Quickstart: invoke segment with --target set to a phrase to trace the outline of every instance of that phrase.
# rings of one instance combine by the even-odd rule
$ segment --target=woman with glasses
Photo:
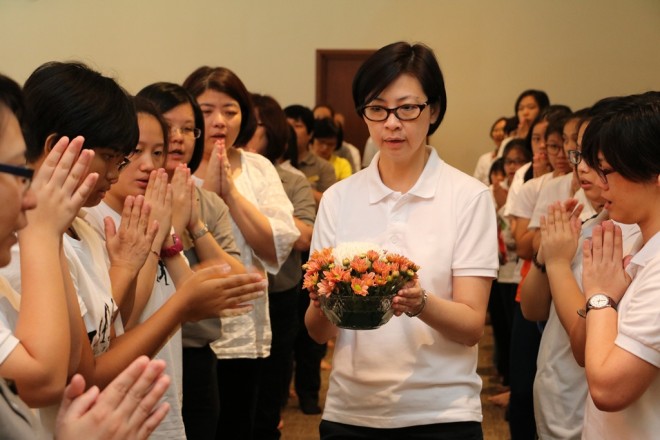
[[[583,112],[575,126],[580,129],[574,149],[568,150],[568,157],[575,169],[575,177],[580,186],[574,197],[567,202],[559,200],[549,205],[540,221],[541,246],[537,260],[541,265],[532,267],[522,286],[521,293],[523,311],[527,319],[538,321],[547,321],[541,339],[537,363],[538,367],[534,383],[534,405],[537,430],[541,438],[581,439],[587,386],[583,370],[574,359],[570,346],[569,333],[575,325],[583,325],[584,321],[575,311],[584,307],[585,299],[582,289],[582,243],[589,238],[594,227],[608,219],[608,213],[603,208],[605,201],[597,184],[598,175],[581,158],[581,141],[590,118],[605,110],[602,105],[597,105],[587,113]],[[629,251],[640,232],[636,225],[621,225],[624,231],[624,247]]]
[[[228,207],[217,194],[195,186],[189,187],[186,182],[199,166],[204,152],[204,117],[196,101],[187,90],[177,84],[161,82],[146,86],[137,95],[152,102],[162,114],[169,127],[168,140],[169,148],[166,162],[161,165],[168,173],[173,190],[173,202],[176,207],[173,212],[172,223],[183,244],[185,254],[191,266],[210,261],[221,261],[230,265],[233,273],[244,273],[245,269],[240,261],[240,254],[233,235]],[[217,358],[209,344],[221,336],[220,320],[213,318],[197,322],[185,323],[182,328],[183,388],[183,416],[187,436],[196,439],[215,439],[220,407],[217,386]],[[182,173],[186,178],[173,178]]]
[[[589,391],[585,411],[583,439],[655,438],[660,428],[657,410],[660,400],[660,347],[658,286],[660,282],[660,107],[660,92],[648,92],[644,94],[609,99],[608,110],[594,116],[584,133],[582,159],[599,174],[595,184],[600,187],[611,220],[626,224],[637,224],[640,230],[639,251],[627,257],[620,225],[607,221],[594,228],[591,241],[583,246],[583,287],[586,300],[583,325],[573,326],[571,340],[575,352],[584,354],[584,365]]]
[[[392,304],[396,318],[379,329],[367,331],[352,331],[337,328],[319,311],[318,296],[310,294],[312,301],[304,319],[310,334],[319,344],[337,336],[329,388],[320,431],[322,439],[380,438],[482,438],[480,393],[481,381],[477,373],[477,344],[483,332],[490,285],[498,269],[496,228],[492,198],[486,186],[443,162],[434,148],[426,145],[426,138],[437,130],[446,111],[447,101],[442,73],[431,49],[424,45],[399,42],[381,48],[360,67],[353,81],[353,95],[356,108],[366,123],[372,138],[380,150],[367,169],[336,184],[324,193],[315,226],[311,249],[318,250],[348,242],[372,242],[389,251],[404,255],[420,265],[419,280],[399,291]]]

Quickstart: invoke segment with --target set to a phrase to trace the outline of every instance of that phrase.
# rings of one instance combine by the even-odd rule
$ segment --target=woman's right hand
[[[70,141],[67,137],[61,137],[48,154],[45,160],[35,175],[31,186],[37,198],[37,204],[35,209],[27,211],[28,226],[40,231],[51,230],[61,236],[68,229],[94,187],[98,178],[98,173],[87,174],[94,155],[93,150],[88,149],[82,150],[84,138],[79,136]]]
[[[570,215],[566,210],[575,204],[555,202],[548,207],[548,217],[542,216],[540,220],[542,255],[542,259],[546,264],[550,264],[560,262],[570,265],[576,253],[581,229],[581,224],[579,217],[580,208],[576,208]]]
[[[225,200],[234,187],[231,167],[225,146],[217,140],[212,153],[207,168],[207,173],[204,181],[203,188],[216,193]]]
[[[168,182],[167,174],[164,169],[159,169],[151,172],[145,195],[145,203],[149,204],[151,208],[151,213],[149,219],[149,223],[157,222],[159,227],[154,241],[152,250],[159,253],[164,243],[171,233],[172,219],[172,189]]]

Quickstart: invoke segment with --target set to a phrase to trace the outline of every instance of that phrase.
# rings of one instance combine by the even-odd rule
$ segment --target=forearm
[[[586,317],[585,369],[589,390],[594,402],[607,401],[609,394],[620,394],[625,392],[625,381],[617,380],[617,374],[613,374],[612,365],[608,365],[608,359],[616,347],[614,342],[617,335],[617,313],[612,307],[598,310],[592,310]]]
[[[60,261],[61,271],[64,283],[68,314],[69,318],[69,324],[71,339],[71,350],[69,358],[68,378],[72,377],[78,370],[84,344],[90,344],[85,333],[84,338],[80,336],[78,329],[81,324],[81,312],[76,292],[62,248],[60,251]]]
[[[294,242],[293,249],[304,252],[309,250],[310,248],[313,231],[313,226],[306,223],[294,216],[294,222],[297,228],[300,232],[299,238]]]
[[[516,234],[515,243],[516,241],[516,253],[520,258],[528,260],[532,258],[534,252],[533,247],[534,230],[526,230]]]
[[[158,272],[159,268],[159,257],[151,252],[148,257],[139,273],[136,281],[135,296],[133,306],[130,315],[126,318],[122,311],[122,317],[125,330],[129,330],[138,324],[142,313],[151,296]]]
[[[562,325],[568,334],[578,320],[582,321],[577,312],[578,309],[584,308],[586,301],[569,265],[567,262],[559,262],[555,263],[550,261],[546,264],[552,297],[555,309]]]
[[[209,232],[194,240],[194,249],[200,262],[217,262],[221,261],[229,265],[232,273],[245,273],[245,269],[242,263],[237,259],[226,252]]]
[[[543,321],[548,319],[552,298],[548,276],[535,266],[532,266],[530,270],[521,285],[521,309],[525,318],[530,321]]]
[[[338,334],[338,328],[330,322],[319,308],[315,306],[311,301],[305,315],[305,321],[304,323],[311,338],[316,342],[320,344],[323,344]]]
[[[237,191],[232,191],[230,195],[226,196],[224,199],[230,211],[232,218],[237,225],[246,240],[248,244],[259,258],[274,265],[278,264],[273,232],[268,218],[264,215],[249,201],[245,198]]]
[[[19,233],[22,289],[20,311],[15,333],[31,365],[24,369],[18,368],[13,378],[16,382],[23,398],[31,404],[50,404],[53,397],[58,397],[65,388],[71,350],[71,333],[68,308],[60,260],[60,237],[33,229],[29,231],[25,230]]]
[[[176,287],[179,288],[188,277],[193,273],[190,267],[185,259],[180,252],[172,257],[164,258],[162,260],[164,264]]]
[[[445,300],[429,294],[425,308],[418,317],[429,326],[449,339],[456,342],[469,346],[477,344],[484,332],[485,320],[485,311],[481,312],[465,304]],[[407,319],[403,317],[398,319]]]
[[[112,289],[113,298],[123,319],[128,320],[132,313],[136,297],[137,280],[136,273],[123,267],[119,267],[115,265],[110,266],[109,273]],[[113,316],[113,322],[115,317]]]

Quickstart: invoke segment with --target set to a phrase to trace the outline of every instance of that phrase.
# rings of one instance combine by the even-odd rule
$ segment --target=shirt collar
[[[657,232],[639,251],[635,253],[626,269],[629,275],[634,276],[638,269],[645,266],[660,253],[660,232]],[[642,236],[640,234],[637,242],[634,247],[639,248]]]
[[[430,151],[429,158],[420,176],[415,184],[406,194],[426,199],[434,197],[437,189],[437,181],[443,162],[438,155],[435,149],[429,146],[425,146]],[[378,168],[380,152],[377,152],[367,169],[367,183],[370,203],[377,203],[391,194],[396,192],[388,187],[382,182]]]

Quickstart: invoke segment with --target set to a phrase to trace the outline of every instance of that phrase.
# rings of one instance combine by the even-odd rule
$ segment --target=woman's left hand
[[[418,280],[413,283],[409,283],[397,293],[393,300],[392,308],[395,316],[401,316],[403,313],[418,314],[425,305],[424,292],[420,285]]]
[[[225,146],[216,142],[207,167],[207,174],[204,181],[203,188],[214,192],[226,201],[226,198],[230,193],[234,187],[232,170]]]

